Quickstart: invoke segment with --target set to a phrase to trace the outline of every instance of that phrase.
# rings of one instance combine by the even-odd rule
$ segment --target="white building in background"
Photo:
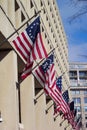
[[[77,116],[80,116],[81,114],[82,120],[82,129],[85,130],[87,129],[87,63],[75,63],[77,62],[73,63],[75,62],[69,64],[69,69],[70,85],[70,90],[71,96],[74,102],[75,106],[75,107],[77,110]]]
[[[65,122],[60,126],[62,119],[59,115],[54,122],[54,115],[53,117],[54,109],[53,102],[50,98],[50,102],[44,93],[42,92],[44,91],[42,87],[37,82],[32,74],[25,79],[20,85],[20,96],[16,83],[19,82],[20,73],[21,73],[24,67],[24,63],[22,59],[20,57],[14,50],[10,44],[14,37],[15,37],[23,31],[27,25],[31,23],[35,18],[30,18],[33,17],[38,11],[42,11],[37,15],[40,15],[41,23],[41,32],[44,44],[45,47],[48,53],[52,51],[53,48],[55,48],[55,67],[58,76],[62,75],[64,72],[63,79],[63,88],[66,89],[69,87],[69,77],[68,73],[69,69],[68,62],[68,46],[62,23],[57,5],[55,0],[0,0],[0,104],[1,118],[2,116],[4,122],[0,123],[0,130],[23,130],[21,129],[28,130],[55,130],[59,129],[64,130],[64,129],[67,125],[67,121],[63,121]],[[27,20],[31,19],[28,23],[21,27]],[[70,125],[66,130],[70,130]],[[36,103],[34,102],[35,100],[33,99],[37,99]],[[45,112],[45,110],[48,110],[48,113]],[[36,61],[39,62],[41,61]]]

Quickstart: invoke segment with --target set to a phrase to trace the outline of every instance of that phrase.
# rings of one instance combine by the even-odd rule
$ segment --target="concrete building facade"
[[[44,91],[41,85],[40,85],[32,74],[19,84],[20,79],[20,75],[24,67],[25,62],[23,60],[19,54],[15,51],[11,45],[13,39],[23,31],[27,26],[29,24],[38,16],[40,16],[41,24],[41,34],[43,39],[44,45],[46,49],[48,54],[55,48],[54,52],[55,58],[55,69],[57,72],[57,76],[61,76],[64,72],[63,78],[62,85],[63,83],[63,88],[66,89],[69,87],[69,78],[68,73],[69,69],[68,64],[68,46],[62,23],[57,5],[56,1],[54,0],[0,0],[0,109],[1,115],[0,115],[3,120],[0,124],[0,130],[34,130],[54,130],[59,129],[63,130],[67,127],[67,130],[71,130],[71,126],[68,127],[66,126],[68,125],[67,121],[65,121],[63,123],[61,127],[60,124],[61,123],[63,119],[59,116],[55,117],[53,114],[54,112],[54,108],[53,101],[45,95]],[[34,67],[37,66],[40,61],[38,61],[34,63]],[[40,13],[37,12],[40,11]]]
[[[78,118],[81,114],[82,120],[82,130],[86,130],[87,128],[87,63],[76,63],[72,62],[74,63],[70,63],[69,68],[70,68],[69,72],[70,76],[69,74],[70,80],[70,92],[75,105],[75,109],[77,109],[77,116]]]

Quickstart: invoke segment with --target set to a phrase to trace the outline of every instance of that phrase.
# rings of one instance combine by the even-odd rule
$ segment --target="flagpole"
[[[54,122],[56,119],[60,114],[61,113],[59,113],[58,115],[54,117]]]
[[[64,119],[60,124],[61,127],[63,123],[66,119]]]
[[[8,41],[8,39],[10,39],[16,32],[17,34],[19,30],[31,20],[35,17],[40,13],[42,13],[40,12],[44,9],[39,10],[35,15],[34,15],[30,18],[22,25],[17,29],[14,28],[15,30],[13,33],[0,43],[0,46],[2,46],[4,42]],[[5,12],[1,6],[0,4],[0,6],[1,10],[4,11],[4,14]],[[12,26],[14,26],[11,21],[8,22],[10,22]],[[10,20],[8,16],[6,15],[5,15],[8,19],[9,20]]]
[[[45,111],[46,111],[46,115],[47,114],[49,109],[54,105],[54,103],[48,107]]]
[[[65,128],[65,129],[69,127],[70,125],[69,123]]]

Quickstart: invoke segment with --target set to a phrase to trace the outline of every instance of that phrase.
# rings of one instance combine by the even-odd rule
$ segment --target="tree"
[[[71,4],[72,4],[77,7],[79,7],[80,5],[80,7],[76,13],[72,15],[69,19],[69,23],[73,22],[73,20],[74,20],[79,17],[80,17],[85,14],[87,13],[87,0],[71,0]]]

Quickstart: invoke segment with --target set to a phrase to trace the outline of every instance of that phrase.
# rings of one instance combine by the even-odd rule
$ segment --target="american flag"
[[[63,95],[63,98],[67,104],[69,101],[69,96],[68,91],[67,89],[64,93],[63,91],[62,97]]]
[[[61,76],[57,78],[56,83],[57,86],[60,92],[61,92],[62,88],[62,76]]]
[[[74,101],[70,102],[70,106],[69,104],[70,108],[70,111],[74,111]]]
[[[54,56],[52,53],[44,62],[44,63],[35,70],[33,71],[35,72],[33,72],[35,76],[40,83],[43,87],[46,93],[47,94],[51,97],[56,104],[56,105],[60,105],[61,101],[61,96],[59,96],[59,92],[60,93],[56,87],[56,82],[55,77],[56,75],[54,67]]]
[[[64,101],[64,103],[68,111],[67,115],[65,112],[63,115],[64,119],[66,119],[70,120],[72,115],[71,114],[69,104],[69,99],[68,90],[64,91],[66,92],[63,92],[62,96]]]
[[[45,58],[43,57],[47,57],[47,53],[44,47],[40,31],[40,17],[38,17],[23,31],[25,32],[23,32],[12,41],[12,44],[20,55],[25,61],[30,63],[31,62],[39,58],[40,59]]]
[[[25,66],[25,67],[21,76],[21,79],[24,80],[27,76],[31,74],[33,63],[32,61],[31,63],[27,63]]]
[[[54,67],[54,56],[52,53],[41,66],[40,66],[33,72],[35,76],[40,83],[43,87],[46,93],[47,94],[52,98],[55,103],[57,107],[57,111],[62,111],[64,113],[68,113],[68,109],[66,104],[64,100],[63,99],[62,95],[57,87],[56,82],[56,73]]]
[[[79,117],[78,118],[76,122],[76,125],[74,129],[76,130],[80,130],[80,127],[82,127],[82,120],[81,116]]]

